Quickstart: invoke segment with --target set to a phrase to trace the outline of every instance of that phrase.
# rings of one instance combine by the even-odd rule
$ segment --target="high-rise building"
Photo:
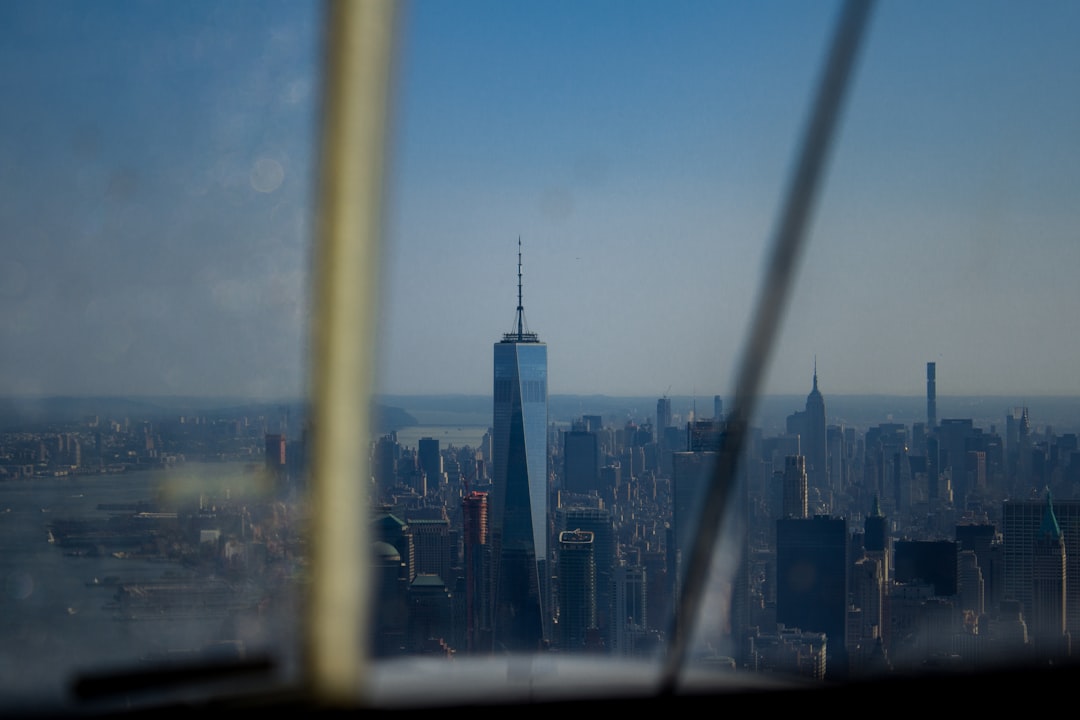
[[[689,557],[707,487],[712,478],[713,468],[719,457],[718,453],[709,451],[700,452],[681,452],[673,454],[673,478],[672,483],[673,505],[672,509],[673,551],[673,565],[669,568],[676,587],[680,587],[684,578],[684,570]]]
[[[846,668],[849,544],[846,519],[820,515],[812,518],[783,518],[777,521],[776,582],[777,587],[776,620],[788,627],[811,632],[824,632],[827,636],[830,673],[843,678]]]
[[[548,623],[545,616],[546,564],[548,554],[547,471],[547,346],[525,327],[521,287],[521,255],[519,242],[518,265],[518,302],[515,328],[494,345],[493,478],[490,532],[495,554],[493,612],[494,646],[500,650],[536,650],[546,640]]]
[[[936,388],[936,362],[928,362],[926,366],[927,384],[927,423],[928,431],[932,432],[936,429],[937,425]]]
[[[1050,493],[1046,492],[1046,502],[1040,526],[1034,539],[1032,574],[1032,612],[1029,628],[1040,650],[1051,650],[1060,645],[1065,634],[1067,600],[1066,595],[1067,573],[1066,562],[1067,556],[1062,532],[1055,515]]]
[[[706,420],[697,420],[687,423],[687,451],[692,452],[719,452],[724,434],[724,424],[720,421],[712,419]]]
[[[820,490],[828,489],[827,448],[827,434],[826,413],[824,399],[818,388],[818,379],[815,359],[812,390],[807,397],[805,407],[805,423],[801,445],[803,454],[806,458],[806,470],[810,486]]]
[[[603,429],[602,416],[596,415],[583,415],[581,419],[585,430],[598,433]]]
[[[265,465],[269,476],[279,482],[283,478],[285,471],[287,458],[286,453],[286,437],[282,434],[265,434],[265,453],[264,453]]]
[[[408,588],[408,618],[405,642],[406,652],[412,654],[429,653],[436,647],[447,648],[447,643],[453,639],[454,629],[453,596],[446,584],[437,574],[418,573]]]
[[[614,522],[610,510],[593,507],[563,507],[555,512],[555,522],[556,532],[579,530],[591,533],[593,537],[592,543],[595,572],[595,626],[606,641],[610,641],[613,627],[613,620],[619,616],[613,614],[612,579],[617,557],[617,536]]]
[[[464,565],[465,585],[466,645],[470,652],[481,648],[484,644],[481,639],[490,637],[490,580],[489,576],[490,560],[488,541],[488,494],[483,492],[474,491],[462,499]]]
[[[563,489],[570,493],[587,494],[600,491],[600,475],[601,459],[598,433],[584,429],[584,424],[575,423],[573,429],[564,433],[563,442]]]
[[[943,485],[941,481],[941,452],[940,441],[935,431],[926,437],[927,453],[927,493],[928,499],[933,506],[944,500]]]
[[[657,400],[656,423],[658,441],[662,438],[666,429],[671,426],[672,422],[671,399],[665,396]]]
[[[1004,501],[1003,506],[1003,543],[1004,547],[1003,572],[1003,599],[1020,601],[1025,619],[1029,621],[1033,618],[1035,610],[1034,596],[1036,541],[1039,537],[1047,507],[1046,500]],[[1065,584],[1066,592],[1065,611],[1067,632],[1074,637],[1080,630],[1080,583],[1075,579],[1080,577],[1080,500],[1056,500],[1053,504],[1053,513],[1061,532],[1065,554],[1066,576]]]
[[[952,541],[927,541],[901,540],[894,544],[895,578],[898,582],[920,582],[933,585],[935,595],[941,597],[950,597],[956,595],[958,590],[959,552],[959,543]]]
[[[974,427],[974,422],[971,418],[955,419],[946,418],[941,420],[937,430],[939,441],[939,471],[949,469],[956,504],[962,507],[966,506],[966,500],[969,493],[974,490],[974,478],[968,467],[968,450],[977,446],[977,435],[981,434],[981,430]]]
[[[864,521],[864,550],[868,557],[878,560],[881,566],[882,578],[889,579],[890,573],[891,539],[889,533],[889,524],[881,509],[879,500],[875,495],[873,509]]]
[[[401,456],[401,447],[397,440],[396,432],[392,432],[379,438],[374,445],[371,464],[375,488],[376,498],[379,502],[386,498],[397,482],[397,464]]]
[[[406,521],[413,536],[416,563],[415,567],[416,573],[438,575],[449,587],[455,579],[451,573],[452,555],[450,525],[448,519],[426,519],[407,517]]]
[[[440,444],[438,438],[423,437],[418,440],[418,458],[420,466],[427,478],[427,487],[436,488],[442,483],[443,469],[443,463],[440,451]]]
[[[593,532],[578,529],[560,532],[559,537],[559,646],[566,651],[580,651],[586,649],[590,631],[596,630],[596,571]]]
[[[782,517],[806,518],[808,514],[808,482],[804,456],[799,455],[785,457],[785,467],[783,476],[782,497]]]
[[[859,611],[853,623],[849,618],[848,629],[848,641],[849,654],[854,653],[852,660],[865,663],[875,650],[883,629],[886,580],[880,559],[868,553],[854,562],[850,579],[852,603]]]
[[[635,652],[635,640],[645,636],[647,628],[647,576],[645,568],[639,565],[621,565],[613,571],[612,591],[613,601],[613,628],[611,634],[611,650],[614,654],[631,655]]]
[[[828,455],[827,462],[828,471],[827,486],[831,493],[840,493],[845,489],[847,483],[845,477],[846,472],[844,430],[843,426],[835,425],[828,425],[826,429],[827,451]]]
[[[958,576],[958,606],[960,610],[969,610],[978,615],[982,615],[986,607],[985,598],[985,580],[981,569],[978,564],[978,557],[973,550],[960,550],[958,559],[959,563]]]
[[[984,590],[984,608],[988,610],[996,610],[997,606],[993,599],[995,595],[995,588],[1001,584],[1000,578],[995,577],[994,570],[995,564],[995,547],[999,548],[997,552],[1000,553],[1000,545],[996,527],[991,524],[966,523],[957,525],[955,529],[955,538],[961,545],[961,550],[974,552],[978,568],[983,580]]]

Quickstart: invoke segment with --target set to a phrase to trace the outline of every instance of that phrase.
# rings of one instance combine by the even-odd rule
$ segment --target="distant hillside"
[[[417,425],[418,421],[413,415],[399,407],[388,406],[376,403],[373,407],[373,414],[372,423],[374,432],[381,435],[388,434],[403,428]]]

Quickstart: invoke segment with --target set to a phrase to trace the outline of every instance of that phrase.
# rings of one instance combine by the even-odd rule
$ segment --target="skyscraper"
[[[673,454],[672,507],[672,515],[674,563],[669,569],[678,588],[683,581],[685,567],[697,527],[700,510],[707,488],[712,476],[712,470],[718,458],[718,453],[709,451],[681,452]]]
[[[586,494],[599,491],[599,483],[601,462],[599,438],[598,433],[584,429],[584,424],[575,423],[572,430],[565,433],[563,438],[564,448],[563,489],[571,493]]]
[[[437,488],[443,481],[443,464],[440,449],[439,439],[427,437],[421,437],[418,442],[418,458],[420,466],[427,478],[427,485],[431,488]]]
[[[585,649],[590,631],[596,629],[596,575],[594,535],[591,531],[579,530],[562,531],[559,535],[559,586],[560,614],[559,623],[560,645],[564,651],[580,651]]]
[[[811,518],[784,518],[777,521],[777,593],[776,616],[777,622],[806,631],[826,633],[830,673],[842,677],[847,670],[846,651],[846,630],[848,591],[849,544],[846,519],[817,516]]]
[[[658,441],[661,441],[665,431],[672,423],[671,399],[665,396],[657,400],[656,423]]]
[[[958,590],[959,556],[959,543],[947,540],[931,541],[900,540],[894,544],[894,558],[895,564],[894,577],[896,581],[908,583],[919,581],[933,585],[935,596],[946,597],[956,595]]]
[[[932,432],[936,429],[937,425],[936,388],[936,362],[928,362],[926,366],[927,382],[927,421],[928,431]]]
[[[287,442],[284,434],[265,434],[265,464],[268,476],[280,487],[285,478],[287,458],[286,452]]]
[[[610,510],[592,507],[563,507],[555,511],[555,525],[556,533],[567,531],[583,531],[591,534],[593,559],[595,570],[595,610],[594,627],[600,631],[600,637],[610,641],[613,620],[619,616],[612,614],[612,579],[617,557],[617,537],[615,525]],[[563,607],[560,611],[560,624],[562,619]]]
[[[464,564],[466,588],[466,633],[467,649],[471,652],[481,647],[481,638],[488,638],[487,648],[490,648],[490,614],[488,534],[488,494],[483,492],[474,491],[462,499]]]
[[[812,390],[807,397],[805,407],[805,425],[801,444],[806,461],[806,470],[810,486],[824,491],[828,486],[827,455],[827,429],[825,403],[822,395],[818,388],[818,381],[815,358]]]
[[[547,346],[525,327],[522,297],[520,243],[519,239],[518,268],[518,302],[515,328],[494,345],[493,476],[491,534],[495,557],[494,580],[495,585],[493,622],[495,648],[501,650],[535,650],[546,640],[545,595],[548,527],[547,508]]]
[[[645,636],[647,627],[647,575],[644,566],[623,564],[613,570],[612,574],[613,624],[610,647],[614,654],[627,655],[634,654],[635,640]]]
[[[974,422],[971,418],[957,419],[944,418],[940,421],[937,430],[939,453],[939,472],[948,469],[950,472],[955,500],[958,506],[964,507],[969,493],[974,489],[974,479],[968,468],[968,449],[978,443],[977,435],[982,431],[974,427]]]
[[[804,456],[800,455],[786,456],[783,480],[783,500],[782,517],[793,518],[808,518],[808,484]]]
[[[1041,532],[1048,505],[1047,500],[1014,501],[1009,499],[1003,503],[1004,574],[1003,591],[1004,599],[1020,601],[1025,619],[1032,619],[1036,613],[1034,596],[1036,553],[1036,540],[1047,533]],[[1053,515],[1063,539],[1066,567],[1065,586],[1066,590],[1065,611],[1067,632],[1074,637],[1080,630],[1080,583],[1074,579],[1080,577],[1080,500],[1054,500]]]
[[[1030,627],[1037,645],[1044,651],[1050,651],[1061,643],[1065,633],[1067,601],[1066,590],[1067,579],[1066,550],[1062,532],[1054,512],[1050,492],[1046,491],[1046,504],[1041,522],[1034,540],[1032,572],[1032,613]]]
[[[452,583],[455,577],[451,572],[452,554],[450,524],[448,519],[425,519],[406,517],[407,523],[412,534],[416,561],[415,569],[417,573],[437,575],[448,585]]]
[[[864,522],[864,549],[868,556],[878,560],[881,566],[882,577],[886,578],[890,577],[890,571],[891,539],[889,533],[888,521],[882,511],[878,497],[875,495],[873,508],[871,514],[867,516]]]

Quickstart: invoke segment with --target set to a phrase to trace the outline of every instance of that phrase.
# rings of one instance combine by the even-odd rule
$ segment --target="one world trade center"
[[[534,651],[546,644],[545,583],[548,532],[547,523],[547,348],[525,325],[521,287],[521,253],[519,240],[518,267],[518,302],[515,328],[494,345],[494,385],[493,488],[491,528],[494,562],[493,631],[495,651]]]

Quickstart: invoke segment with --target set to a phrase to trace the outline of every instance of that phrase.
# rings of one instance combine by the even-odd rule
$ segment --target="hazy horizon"
[[[306,395],[282,396],[237,395],[221,394],[167,394],[118,392],[114,393],[57,393],[23,394],[14,393],[0,394],[0,398],[19,400],[108,400],[112,399],[131,400],[160,400],[222,402],[236,402],[245,404],[262,405],[303,403],[309,401]],[[665,397],[676,399],[695,399],[711,403],[714,396],[718,394],[728,403],[733,397],[732,393],[690,394],[649,394],[638,392],[623,393],[551,392],[549,397],[658,399]],[[1080,392],[1071,395],[1057,394],[1024,394],[1002,393],[944,394],[939,392],[936,396],[939,402],[943,399],[1058,399],[1063,400],[1080,399]],[[377,392],[370,395],[373,400],[390,397],[419,398],[491,398],[492,392],[448,392]],[[925,401],[926,395],[877,392],[854,393],[832,392],[823,392],[826,398],[900,398]],[[762,393],[760,397],[775,398],[805,398],[807,392],[784,392]]]

